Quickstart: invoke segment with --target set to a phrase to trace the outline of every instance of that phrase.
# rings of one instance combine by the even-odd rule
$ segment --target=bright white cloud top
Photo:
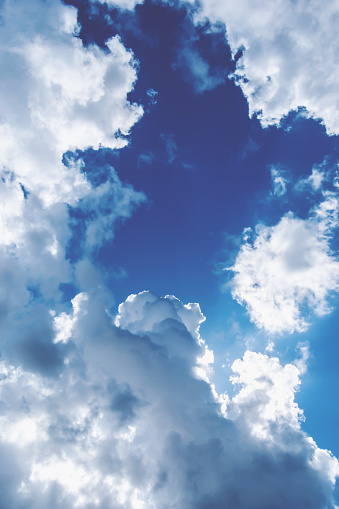
[[[285,364],[275,357],[248,350],[231,365],[234,395],[218,394],[212,379],[214,355],[199,333],[205,319],[198,303],[184,304],[171,294],[161,298],[149,291],[130,294],[113,315],[114,296],[107,282],[110,275],[97,256],[102,246],[114,236],[117,222],[129,217],[147,196],[121,180],[112,166],[105,165],[105,178],[94,182],[77,151],[106,149],[117,151],[128,145],[127,135],[143,115],[144,107],[129,100],[137,79],[137,61],[118,35],[108,38],[105,49],[81,41],[76,9],[57,0],[6,0],[1,3],[0,62],[5,72],[0,83],[0,305],[1,328],[0,399],[0,506],[5,508],[106,509],[301,509],[336,509],[333,492],[339,468],[337,459],[302,430],[303,412],[294,399],[306,367],[306,346],[303,358]],[[250,23],[252,4],[233,4],[203,1],[204,14],[226,22],[229,41],[234,52],[243,44],[246,50],[236,71],[248,79],[239,82],[248,100],[251,114],[262,109],[262,125],[277,123],[290,110],[304,105],[311,115],[322,118],[330,134],[338,130],[338,118],[327,102],[333,101],[332,85],[338,77],[326,75],[336,49],[331,46],[328,62],[311,66],[318,57],[309,51],[308,38],[312,32],[322,52],[334,30],[331,25],[335,4],[330,1],[322,12],[323,20],[311,29],[301,20],[306,10],[312,23],[319,14],[317,4],[277,4],[282,15],[273,17],[259,5]],[[302,331],[309,325],[302,309],[305,304],[319,316],[328,313],[330,293],[339,290],[339,265],[330,243],[338,221],[338,199],[335,191],[323,192],[323,200],[304,221],[289,213],[274,226],[257,226],[253,242],[245,241],[233,266],[232,295],[248,309],[253,322],[271,333]],[[196,93],[212,92],[225,78],[211,78],[207,63],[188,46],[179,57],[190,62]],[[174,135],[160,133],[159,138],[166,142],[167,164],[175,163],[179,152]],[[276,198],[285,195],[288,181],[279,170],[271,170]],[[124,11],[134,8],[138,1],[99,1]],[[322,179],[316,171],[298,186],[311,185],[319,191]],[[67,283],[77,289],[72,300],[64,295],[61,287]],[[319,89],[315,78],[322,64],[326,78]],[[73,259],[68,251],[75,236],[79,255]],[[157,92],[150,87],[147,93],[155,107]],[[301,51],[291,61],[292,40]],[[278,42],[284,34],[287,43],[278,51]],[[294,80],[287,94],[287,81],[292,75]],[[314,88],[306,86],[306,80],[314,78]],[[239,12],[248,7],[246,20]],[[265,34],[264,40],[257,40],[256,33]],[[287,73],[287,58],[292,66]],[[290,16],[298,8],[298,16]]]

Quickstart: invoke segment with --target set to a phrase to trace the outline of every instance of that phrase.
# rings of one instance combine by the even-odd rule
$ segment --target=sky
[[[339,509],[338,371],[339,267],[339,143],[338,1],[309,0],[199,0],[0,0],[1,79],[0,84],[0,320],[0,509],[302,509]]]

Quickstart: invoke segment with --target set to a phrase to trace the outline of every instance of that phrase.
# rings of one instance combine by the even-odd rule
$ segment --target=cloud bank
[[[299,428],[300,411],[294,401],[294,393],[299,384],[300,369],[293,364],[282,366],[277,359],[250,352],[233,364],[234,382],[242,387],[232,401],[224,401],[224,415],[208,382],[194,375],[194,368],[205,354],[205,346],[198,334],[199,323],[204,319],[197,305],[185,305],[173,297],[160,298],[148,292],[130,296],[120,307],[115,323],[105,310],[106,297],[101,290],[78,294],[73,300],[73,312],[54,317],[56,340],[69,347],[64,357],[62,375],[55,380],[1,362],[1,456],[6,458],[6,475],[11,479],[7,484],[2,471],[2,503],[7,507],[47,507],[158,508],[213,508],[236,506],[240,509],[297,508],[303,505],[310,508],[333,507],[331,500],[334,479],[338,472],[338,464],[328,451],[319,449]]]

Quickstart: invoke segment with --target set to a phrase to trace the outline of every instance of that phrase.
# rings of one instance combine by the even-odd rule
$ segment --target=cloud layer
[[[297,508],[304,505],[310,508],[331,507],[331,493],[339,465],[329,452],[319,449],[299,428],[300,411],[294,401],[294,393],[298,386],[300,371],[296,365],[281,366],[277,359],[249,351],[233,365],[234,383],[241,384],[240,392],[224,407],[224,416],[209,382],[198,378],[192,370],[205,354],[205,346],[197,332],[203,317],[197,305],[185,305],[173,297],[160,298],[148,292],[131,296],[120,306],[115,325],[105,310],[107,296],[99,291],[79,294],[73,301],[73,312],[54,317],[56,341],[60,341],[60,330],[64,332],[62,341],[66,348],[61,377],[53,379],[2,363],[1,392],[1,456],[8,458],[6,471],[11,481],[2,486],[2,503],[7,507],[75,507],[185,509],[236,506],[240,509]]]

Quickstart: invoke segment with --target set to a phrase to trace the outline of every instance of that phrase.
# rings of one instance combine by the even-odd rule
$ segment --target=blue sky
[[[0,469],[3,507],[197,509],[229,508],[250,509],[337,508],[335,483],[339,473],[337,336],[339,273],[338,244],[339,209],[338,144],[339,129],[336,1],[323,6],[319,0],[254,4],[248,0],[185,2],[114,0],[31,0],[4,0],[0,3],[3,81],[0,89],[1,217],[1,373],[0,404],[2,465]]]

